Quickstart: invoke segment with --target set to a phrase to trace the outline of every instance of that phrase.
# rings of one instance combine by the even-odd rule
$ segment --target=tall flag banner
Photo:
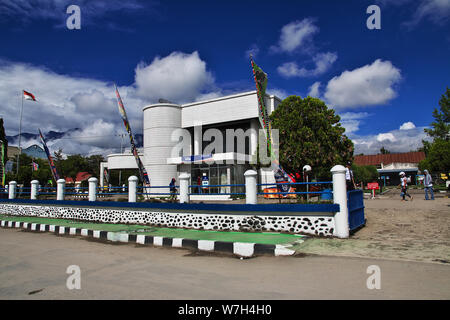
[[[266,134],[267,146],[270,155],[271,161],[272,170],[274,171],[274,175],[277,182],[287,182],[293,183],[291,176],[282,168],[279,162],[275,156],[273,149],[272,132],[272,127],[268,112],[264,102],[268,79],[267,74],[258,66],[254,62],[252,57],[250,57],[255,82],[256,86],[257,92],[259,110],[259,119],[260,123]],[[289,192],[290,186],[288,185],[280,185],[280,189],[282,189],[282,192]]]
[[[46,144],[45,138],[44,137],[40,129],[38,129],[41,140],[42,143],[45,151],[46,152],[49,164],[53,177],[56,183],[59,179],[59,176],[57,172],[57,170],[52,157]]]
[[[1,186],[3,187],[5,186],[6,172],[6,167],[5,169],[6,164],[6,160],[5,143],[2,141],[0,141],[1,145],[1,150],[0,157],[1,155],[0,161],[1,171],[2,169],[1,175],[2,173],[1,180]]]
[[[23,90],[23,97],[26,101],[27,100],[37,101],[35,97],[32,93],[26,92],[28,91]]]
[[[150,186],[150,183],[148,175],[146,170],[142,163],[142,162],[138,154],[137,148],[136,147],[131,129],[124,106],[116,85],[114,85],[118,104],[119,111],[121,115],[123,122],[128,133],[130,138],[131,150],[135,158],[139,171],[140,178],[141,180],[145,185]]]

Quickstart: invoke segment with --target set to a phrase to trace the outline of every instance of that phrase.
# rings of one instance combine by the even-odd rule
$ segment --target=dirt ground
[[[367,221],[366,226],[359,230],[348,239],[310,239],[295,248],[300,252],[326,255],[381,258],[399,260],[408,260],[441,263],[450,263],[450,200],[446,194],[437,194],[434,201],[425,201],[423,190],[410,190],[409,192],[413,197],[413,201],[400,201],[399,190],[394,189],[373,199],[366,198],[364,202],[365,208],[365,214]]]

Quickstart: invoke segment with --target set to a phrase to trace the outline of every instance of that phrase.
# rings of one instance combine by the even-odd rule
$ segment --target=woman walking
[[[413,198],[410,194],[407,193],[407,178],[404,172],[400,172],[400,179],[401,183],[400,184],[401,188],[401,192],[400,197],[401,195],[402,199],[401,201],[406,201],[405,196],[408,196],[411,200],[412,202]]]

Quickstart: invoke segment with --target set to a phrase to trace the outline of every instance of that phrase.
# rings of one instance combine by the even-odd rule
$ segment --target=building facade
[[[143,108],[143,148],[139,151],[141,159],[148,173],[152,186],[167,186],[172,178],[178,179],[180,173],[185,172],[191,174],[191,184],[196,185],[207,177],[208,185],[244,184],[244,171],[251,167],[250,162],[257,154],[258,136],[260,127],[258,108],[258,100],[256,91],[242,93],[203,101],[184,104],[162,103],[148,105]],[[107,162],[101,164],[101,171],[100,183],[104,185],[104,167],[110,170],[121,169],[136,169],[137,165],[131,153],[108,155]],[[270,115],[282,101],[274,95],[266,95],[265,103]],[[264,183],[270,183],[274,182],[272,170],[262,168],[259,173],[260,181]],[[212,187],[210,193],[229,193],[239,190],[233,190],[229,187]],[[202,192],[201,188],[197,189]]]

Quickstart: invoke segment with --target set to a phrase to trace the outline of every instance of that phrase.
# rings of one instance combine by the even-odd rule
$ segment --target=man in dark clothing
[[[171,201],[176,200],[176,196],[177,190],[175,186],[176,179],[174,178],[173,177],[169,185],[170,189],[170,194],[171,192],[170,198],[169,198]]]

